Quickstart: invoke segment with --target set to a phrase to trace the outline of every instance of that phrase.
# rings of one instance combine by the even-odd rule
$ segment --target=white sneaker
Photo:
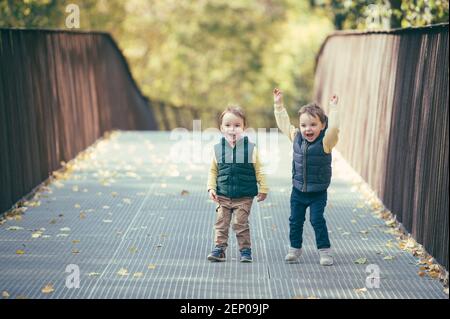
[[[285,261],[288,263],[297,263],[302,253],[302,248],[299,249],[290,247],[288,253],[285,257]]]
[[[327,248],[323,249],[319,249],[320,263],[320,265],[326,266],[330,266],[333,265],[333,258],[332,253],[330,248]]]

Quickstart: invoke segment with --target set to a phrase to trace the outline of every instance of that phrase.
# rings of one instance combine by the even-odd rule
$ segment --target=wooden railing
[[[402,29],[386,32],[337,32],[326,39],[317,58],[315,81],[315,99],[326,107],[326,101],[333,92],[340,94],[341,121],[340,138],[337,148],[354,168],[374,190],[386,206],[419,243],[443,265],[448,269],[449,263],[449,99],[448,93],[449,79],[448,23],[421,28]]]

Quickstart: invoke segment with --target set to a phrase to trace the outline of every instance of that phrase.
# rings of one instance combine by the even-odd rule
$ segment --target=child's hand
[[[274,99],[274,104],[277,106],[281,107],[283,104],[283,96],[282,91],[277,88],[276,87],[273,91]]]
[[[338,102],[338,97],[335,93],[331,98],[329,103],[331,107],[332,106],[337,106]]]
[[[211,189],[208,191],[210,199],[212,199],[214,202],[218,202],[218,197],[217,199],[216,191],[212,189]]]
[[[267,194],[263,193],[258,193],[257,198],[257,202],[263,201],[267,198]]]

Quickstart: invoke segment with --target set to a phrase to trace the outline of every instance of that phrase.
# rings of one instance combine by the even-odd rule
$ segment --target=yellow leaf
[[[23,227],[15,226],[11,226],[6,229],[8,230],[23,230],[24,228]]]
[[[428,274],[431,278],[435,279],[439,278],[440,274],[439,272],[434,271],[430,271]]]
[[[390,227],[394,227],[396,223],[395,219],[390,219],[392,220],[389,220],[385,222],[386,226]]]
[[[354,261],[356,262],[354,263],[359,264],[366,264],[367,262],[367,258],[360,258]]]
[[[10,295],[7,291],[3,291],[2,293],[2,297],[5,299],[9,298],[10,296]]]
[[[31,234],[32,238],[37,238],[41,237],[43,232],[41,231],[37,231]]]
[[[94,276],[98,276],[101,274],[96,272],[90,272],[92,273],[88,273],[89,278],[90,277]]]
[[[25,252],[26,251],[22,250],[18,249],[20,250],[16,250],[16,254],[21,255],[25,254]]]
[[[80,213],[79,217],[81,218],[79,219],[85,219],[86,217],[87,216],[83,213]]]
[[[45,294],[48,294],[54,291],[54,288],[52,284],[48,284],[43,288],[42,288],[41,292]]]
[[[156,265],[154,264],[149,264],[148,267],[148,269],[152,270],[156,268]]]
[[[117,273],[118,275],[123,276],[128,276],[129,274],[127,269],[123,268],[121,268]]]
[[[363,293],[367,292],[367,288],[364,287],[364,288],[355,289],[354,288],[355,292],[359,293]]]
[[[80,204],[75,204],[74,207],[78,209],[81,208]]]

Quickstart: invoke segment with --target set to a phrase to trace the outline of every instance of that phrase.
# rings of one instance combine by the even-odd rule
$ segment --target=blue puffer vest
[[[323,130],[314,142],[311,143],[304,139],[299,131],[294,138],[293,147],[292,180],[295,188],[302,192],[317,192],[326,190],[329,186],[331,181],[332,169],[331,165],[332,161],[332,155],[324,152],[323,147],[323,140],[327,127]]]
[[[248,137],[245,136],[238,141],[233,149],[228,142],[226,142],[224,137],[221,138],[221,142],[215,145],[214,148],[215,155],[218,167],[217,184],[217,194],[231,198],[250,197],[256,196],[258,193],[257,183],[254,166],[252,162],[253,158],[253,151],[255,144],[248,142]]]

